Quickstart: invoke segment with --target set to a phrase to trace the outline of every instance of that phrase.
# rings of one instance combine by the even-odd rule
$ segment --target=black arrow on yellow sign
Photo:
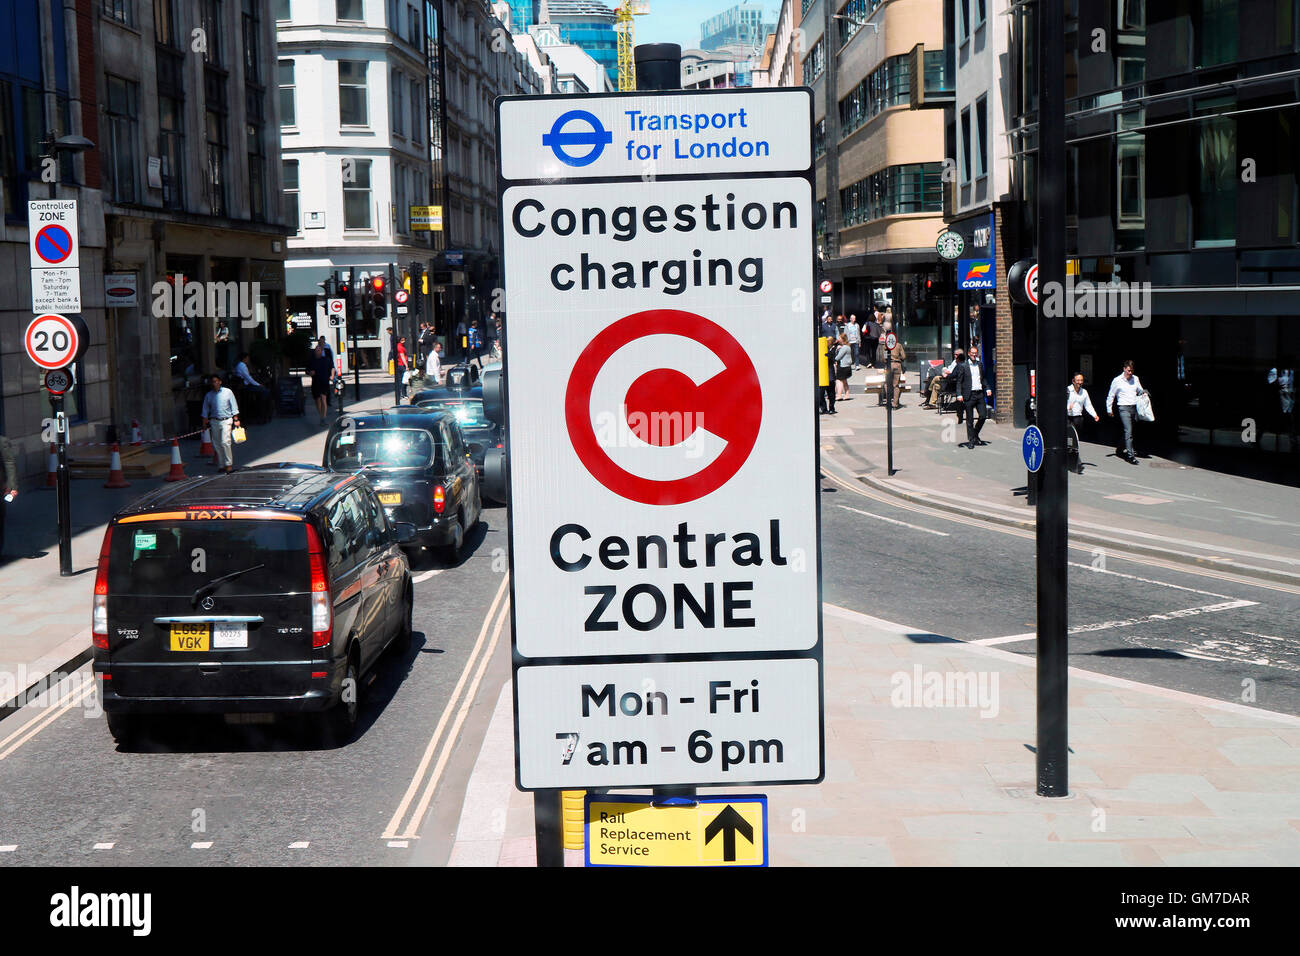
[[[723,836],[723,862],[734,862],[736,858],[736,834],[740,833],[748,842],[753,843],[753,826],[729,803],[724,810],[707,825],[705,832],[705,841],[707,846],[720,832]]]

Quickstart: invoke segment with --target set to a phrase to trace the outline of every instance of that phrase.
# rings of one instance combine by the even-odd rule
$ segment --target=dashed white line
[[[860,510],[846,505],[838,505],[845,510],[848,510],[867,517],[906,527],[926,533],[939,536],[950,536],[949,533],[938,531],[895,519]]]
[[[0,852],[13,852],[17,850],[17,845],[0,845]]]
[[[213,847],[213,841],[198,841],[191,844],[191,849],[207,849]]]
[[[972,643],[988,646],[1036,639],[1037,635],[1036,632],[1023,634],[975,640],[968,643]]]
[[[1218,598],[1231,599],[1231,596],[1147,578],[1097,567],[1079,562],[1069,562],[1070,566],[1097,573],[1110,575],[1136,581]],[[1097,549],[1102,551],[1104,555],[1104,549]]]
[[[1258,603],[1246,600],[1230,600],[1221,603],[1148,615],[1144,617],[1122,620],[1115,620],[1071,627],[1067,633],[1071,635],[1094,632],[1122,627],[1129,627],[1152,622],[1173,620],[1244,607],[1253,606]],[[985,646],[990,646],[1036,639],[1036,632],[1023,634],[983,639],[966,642]]]
[[[115,847],[115,843],[111,842],[103,842],[94,844],[93,850],[111,850]]]
[[[305,849],[309,847],[309,841],[297,841],[290,844],[288,848],[291,849]]]
[[[388,847],[393,848],[405,848],[409,847],[409,840],[389,840],[387,843]]]
[[[442,573],[446,569],[433,569],[421,573],[412,579],[412,583],[420,583]]]

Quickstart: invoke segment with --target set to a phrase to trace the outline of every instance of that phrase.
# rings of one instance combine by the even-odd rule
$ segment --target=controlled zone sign
[[[823,765],[819,523],[815,383],[806,365],[788,360],[809,347],[813,331],[812,264],[811,100],[807,91],[757,91],[506,98],[498,101],[502,246],[511,307],[511,355],[529,359],[505,365],[511,456],[510,542],[515,680],[517,783],[523,790],[685,785],[817,782]],[[672,181],[644,177],[637,162],[568,165],[556,176],[555,148],[576,157],[595,147],[546,133],[594,128],[563,116],[585,112],[607,129],[619,115],[656,116],[655,130],[701,110],[744,115],[752,130],[781,130],[786,167],[702,158],[698,170],[679,159]]]
[[[587,795],[585,799],[585,866],[758,867],[768,866],[767,797],[762,795],[715,795],[657,801],[652,796]]]

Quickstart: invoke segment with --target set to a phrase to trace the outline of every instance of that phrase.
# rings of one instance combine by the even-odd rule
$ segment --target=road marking
[[[413,583],[420,583],[442,573],[445,569],[431,569],[416,576],[412,579]]]
[[[1069,629],[1068,634],[1089,633],[1116,628],[1136,626],[1147,623],[1176,620],[1184,618],[1256,605],[1257,602],[1239,599],[1214,604],[1162,613],[1153,614],[1138,618],[1101,622],[1094,624],[1076,626]]]
[[[405,848],[409,847],[409,840],[389,840],[387,844],[390,848]]]
[[[288,848],[291,849],[305,849],[309,847],[309,841],[296,841],[298,842],[291,843]]]
[[[112,842],[102,842],[94,844],[93,850],[112,850],[116,844]]]
[[[395,838],[411,804],[420,790],[420,786],[439,746],[443,732],[451,718],[454,708],[482,649],[499,606],[508,592],[509,575],[505,574],[485,617],[477,640],[467,660],[461,675],[450,697],[407,789],[381,837],[387,840]]]
[[[986,646],[1017,642],[1036,639],[1038,634],[1032,631],[1031,633],[1001,637],[982,639],[969,642]]]
[[[210,849],[213,845],[213,841],[196,841],[191,844],[191,849]]]
[[[1158,504],[1169,503],[1174,499],[1157,497],[1132,493],[1121,493],[1103,496],[1108,499],[1143,505],[1153,505]]]
[[[13,852],[17,850],[17,845],[0,845],[0,852]]]
[[[406,831],[399,836],[419,838],[419,827],[431,802],[444,769],[449,759],[463,724],[474,702],[478,688],[489,664],[505,624],[509,617],[510,604],[506,600],[499,613],[491,642],[480,659],[478,668],[471,686],[463,699],[438,761],[430,777],[420,801],[410,819]]]
[[[950,533],[938,531],[895,519],[860,510],[846,505],[839,505],[842,509],[851,511],[861,515],[871,517],[875,519],[902,526],[934,535],[941,536],[950,536]]]
[[[95,690],[95,685],[92,683],[85,686],[64,704],[31,721],[0,742],[0,760],[4,760],[24,744],[32,739],[64,713],[81,703]]]
[[[1202,590],[1115,571],[1094,567],[1090,565],[1077,562],[1069,562],[1070,566],[1083,569],[1091,572],[1106,574],[1137,581],[1219,598],[1231,601],[1231,596]]]

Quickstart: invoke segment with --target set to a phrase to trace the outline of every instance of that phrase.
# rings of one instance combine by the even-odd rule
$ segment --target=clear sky
[[[650,13],[636,18],[636,42],[677,42],[685,49],[698,47],[700,40],[699,26],[701,22],[735,5],[739,0],[650,0]],[[777,3],[758,0],[748,0],[766,11],[770,20],[776,20]],[[603,0],[611,6],[616,6],[619,0]]]

